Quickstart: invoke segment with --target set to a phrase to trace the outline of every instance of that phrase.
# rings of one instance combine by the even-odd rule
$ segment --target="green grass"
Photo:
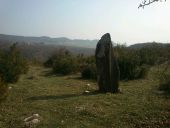
[[[170,126],[170,99],[168,95],[161,95],[156,93],[158,86],[158,82],[151,80],[138,80],[126,82],[121,82],[120,88],[121,88],[123,93],[116,94],[112,94],[108,93],[106,94],[96,93],[97,87],[96,82],[78,79],[79,75],[67,76],[54,76],[49,74],[50,69],[45,69],[41,67],[31,67],[29,72],[21,77],[20,81],[16,84],[8,85],[14,87],[10,90],[9,95],[5,102],[0,105],[0,128],[24,128],[24,118],[28,117],[34,113],[38,113],[41,117],[41,122],[35,127],[40,128],[165,128]],[[88,82],[91,86],[91,94],[83,94],[87,87]]]

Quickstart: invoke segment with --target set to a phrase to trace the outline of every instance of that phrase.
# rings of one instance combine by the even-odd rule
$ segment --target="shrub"
[[[86,66],[87,67],[89,65],[95,65],[95,57],[93,56],[83,56],[79,57],[80,56],[76,57],[77,63],[77,68],[76,68],[78,72],[82,72]]]
[[[20,75],[27,72],[28,70],[28,65],[26,60],[20,53],[16,46],[18,45],[16,44],[15,44],[11,46],[9,51],[7,52],[1,53],[0,58],[0,74],[2,78],[5,83],[12,83],[17,82],[18,78],[19,80]]]
[[[147,53],[143,52],[146,50],[142,50],[132,49],[128,48],[122,45],[118,45],[114,48],[115,54],[118,59],[118,63],[120,71],[120,79],[123,80],[132,80],[137,79],[144,78],[146,77],[150,67],[148,64],[151,64],[151,59],[149,58],[153,58],[148,55],[150,57],[147,57]]]
[[[57,74],[66,75],[70,74],[77,71],[77,61],[75,57],[68,51],[65,49],[60,49],[60,50],[56,52],[56,54],[51,56],[44,64],[44,66],[48,67],[52,67],[53,71],[53,73]]]
[[[157,61],[159,56],[158,57],[159,50],[157,48],[153,47],[147,47],[145,48],[146,47],[139,49],[137,53],[139,56],[141,66],[142,64],[151,65],[155,65],[156,61]]]
[[[54,57],[50,57],[44,64],[45,67],[52,67],[54,62],[53,62],[55,58]]]
[[[87,79],[96,79],[97,77],[97,73],[95,64],[88,64],[90,65],[86,65],[83,69],[81,73],[82,78]]]
[[[164,65],[162,68],[162,69],[159,74],[159,78],[160,84],[159,89],[162,90],[169,92],[170,92],[170,66],[168,65]]]
[[[150,66],[148,65],[143,65],[139,67],[139,72],[136,77],[137,78],[146,78],[150,69]]]
[[[67,75],[71,73],[75,72],[76,67],[76,63],[74,58],[72,57],[68,57],[64,56],[60,58],[59,58],[54,61],[53,68],[53,72],[56,73],[64,75]]]
[[[7,85],[3,82],[1,78],[0,79],[0,102],[6,98],[7,94]]]
[[[126,80],[124,79],[130,80],[134,79],[138,76],[140,69],[139,67],[140,63],[139,57],[136,53],[136,50],[128,49],[126,47],[122,46],[117,46],[115,49],[116,54],[118,59],[117,58],[118,62],[118,63],[120,71],[120,79],[122,80]]]

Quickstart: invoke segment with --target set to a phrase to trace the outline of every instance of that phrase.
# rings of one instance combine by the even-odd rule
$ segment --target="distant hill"
[[[0,42],[9,42],[13,43],[17,42],[21,43],[24,42],[28,44],[32,43],[36,43],[49,45],[64,46],[75,47],[90,48],[94,48],[92,49],[96,48],[96,43],[97,45],[98,40],[91,40],[75,39],[71,39],[64,37],[55,38],[51,38],[46,36],[36,37],[26,36],[22,36],[10,35],[0,34]],[[144,43],[140,43],[134,44],[129,46],[129,48],[134,48],[136,49],[146,47],[155,46],[153,45],[160,46],[164,46],[169,45],[169,43],[165,44],[156,42],[148,42]]]
[[[156,46],[163,47],[170,46],[170,43],[164,43],[152,42],[148,42],[146,43],[141,43],[130,45],[129,48],[138,49],[146,47],[151,47]]]
[[[52,55],[56,53],[59,49],[65,49],[69,50],[72,54],[77,55],[82,54],[86,56],[93,55],[94,55],[95,49],[91,48],[87,48],[71,46],[54,45],[50,44],[36,43],[32,43],[18,42],[18,47],[23,55],[27,58],[30,59],[36,59],[36,60],[44,62],[45,61]],[[9,48],[13,43],[15,41],[10,41],[0,40],[0,50],[9,50]]]
[[[89,40],[75,39],[73,40],[65,37],[53,38],[48,37],[44,36],[40,37],[32,37],[22,36],[8,35],[0,34],[0,41],[3,41],[14,42],[12,43],[17,42],[33,43],[38,43],[54,45],[70,46],[76,47],[91,48],[95,48],[98,41],[99,40]]]
[[[80,54],[89,55],[94,55],[95,51],[96,43],[97,45],[98,40],[90,40],[74,39],[74,40],[64,37],[56,38],[52,38],[44,36],[40,37],[30,37],[20,36],[8,35],[0,34],[0,50],[8,50],[10,46],[14,43],[18,42],[18,45],[22,53],[28,58],[35,58],[39,60],[44,61],[50,56],[55,53],[58,49],[64,48],[68,50],[72,53],[76,55]],[[165,47],[170,47],[170,44],[166,44],[153,42],[147,42],[149,43],[144,43],[136,44],[128,46],[128,48],[136,49],[140,49],[140,48],[156,46]]]

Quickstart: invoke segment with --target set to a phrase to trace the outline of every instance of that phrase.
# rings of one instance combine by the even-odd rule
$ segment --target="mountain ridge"
[[[18,42],[33,43],[39,43],[50,44],[55,45],[72,46],[78,47],[91,48],[95,48],[98,41],[99,40],[95,40],[81,39],[70,39],[66,37],[61,37],[53,38],[46,36],[35,37],[33,36],[24,36],[12,35],[0,34],[0,40],[2,40],[14,42]]]
[[[24,36],[14,35],[0,34],[0,40],[1,42],[5,41],[14,43],[17,42],[24,42],[29,44],[30,43],[39,43],[48,45],[65,46],[72,47],[89,48],[95,48],[98,41],[97,39],[92,40],[86,39],[72,39],[65,37],[56,37],[54,38],[46,36],[38,36],[40,37],[32,36]],[[154,41],[152,42],[138,43],[127,46],[128,48],[139,49],[145,47],[150,47],[155,45],[164,46],[169,45],[169,43],[165,43],[155,42]]]
[[[161,47],[165,47],[170,45],[170,43],[163,43],[157,42],[153,41],[155,42],[149,42],[141,43],[137,43],[129,46],[129,48],[135,49],[139,49],[147,47],[153,47],[157,46]]]

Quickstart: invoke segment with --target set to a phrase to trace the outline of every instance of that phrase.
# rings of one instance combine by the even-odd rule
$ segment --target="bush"
[[[97,71],[95,61],[95,57],[93,56],[86,56],[84,57],[77,61],[79,61],[78,65],[79,63],[80,70],[79,70],[81,73],[81,77],[84,79],[96,79],[97,77]]]
[[[136,70],[136,72],[134,78],[137,79],[146,78],[150,69],[150,66],[148,65],[141,65],[143,66],[138,66]]]
[[[28,65],[26,60],[20,53],[16,46],[18,45],[15,44],[11,46],[9,51],[7,52],[5,52],[1,53],[0,58],[0,74],[2,78],[5,83],[12,83],[17,82],[18,78],[19,80],[20,75],[27,72],[28,70]]]
[[[1,78],[0,79],[0,102],[6,98],[7,94],[7,85],[3,82]]]
[[[117,58],[118,62],[118,63],[120,71],[120,79],[123,80],[127,79],[128,80],[136,79],[137,75],[137,73],[138,75],[140,70],[139,69],[140,62],[139,57],[136,53],[136,50],[128,49],[126,47],[122,46],[117,46],[116,48],[115,46],[115,50],[118,60]]]
[[[44,64],[45,67],[52,67],[54,62],[53,62],[55,58],[56,57],[50,57]]]
[[[161,70],[159,74],[159,78],[160,84],[159,89],[165,91],[170,92],[170,66],[168,65],[164,65],[162,72]]]
[[[95,64],[90,64],[92,65],[86,65],[83,69],[81,73],[82,78],[87,79],[96,79],[97,77],[97,73]]]
[[[149,59],[149,60],[146,58],[147,54],[142,50],[131,49],[126,47],[122,45],[119,45],[114,48],[115,54],[117,58],[120,71],[120,79],[123,80],[132,80],[137,79],[144,78],[146,77],[150,67],[148,64],[149,62],[150,64],[150,58],[152,57],[148,57]],[[143,57],[144,56],[146,57]]]
[[[75,57],[68,51],[65,49],[60,49],[60,50],[56,52],[56,54],[51,56],[44,64],[45,67],[52,67],[53,71],[53,73],[57,74],[66,75],[70,74],[77,71],[78,67],[77,65],[77,61]]]
[[[73,57],[69,57],[63,56],[65,57],[58,58],[58,59],[54,61],[53,68],[53,72],[56,73],[64,75],[67,75],[71,73],[75,72],[76,67],[76,63],[74,58]]]

